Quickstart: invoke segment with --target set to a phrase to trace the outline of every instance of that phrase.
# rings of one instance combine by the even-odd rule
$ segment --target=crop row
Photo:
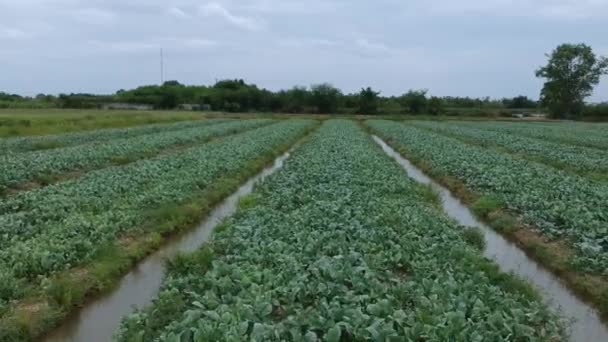
[[[604,130],[590,129],[583,124],[568,124],[528,123],[485,122],[475,122],[467,123],[463,122],[458,124],[460,125],[503,132],[518,136],[525,136],[545,140],[596,148],[604,150],[608,150],[608,137]]]
[[[461,238],[461,228],[442,214],[429,197],[426,189],[407,178],[402,169],[391,159],[352,121],[327,121],[307,142],[295,151],[282,169],[257,186],[252,195],[242,200],[239,212],[216,231],[209,245],[190,255],[182,256],[171,262],[162,290],[152,307],[133,314],[124,321],[118,336],[119,341],[340,341],[446,341],[547,340],[561,335],[558,321],[540,303],[505,283],[509,276],[499,273],[494,266]]]
[[[580,270],[608,274],[608,212],[605,207],[608,202],[608,186],[546,165],[515,157],[511,155],[467,144],[459,140],[421,129],[405,125],[397,125],[388,121],[373,120],[368,122],[369,126],[382,137],[408,152],[412,156],[427,163],[434,172],[456,178],[463,182],[476,193],[498,200],[514,212],[518,213],[524,221],[541,230],[544,235],[551,238],[565,237],[572,241],[578,253],[571,261]]]
[[[143,135],[195,127],[202,127],[211,124],[228,121],[221,119],[215,120],[184,121],[173,123],[152,124],[126,128],[100,129],[97,130],[55,135],[37,136],[9,138],[0,139],[0,155],[31,151],[65,147],[95,142],[101,142]]]
[[[605,180],[608,171],[608,152],[593,148],[561,143],[505,133],[497,130],[485,130],[468,126],[461,126],[457,124],[436,122],[425,122],[417,121],[410,123],[414,126],[432,130],[444,134],[485,146],[496,146],[512,153],[524,155],[529,158],[577,172],[594,176],[603,175]]]
[[[85,144],[62,148],[14,154],[0,155],[0,192],[9,187],[18,185],[25,182],[53,176],[63,173],[97,168],[114,163],[124,161],[130,161],[158,153],[162,150],[181,145],[203,142],[211,138],[261,126],[273,122],[269,120],[255,120],[229,121],[216,123],[208,122],[192,122],[188,125],[182,125],[181,129],[176,129],[98,143]]]
[[[69,269],[94,258],[97,252],[114,243],[119,236],[126,233],[139,234],[145,227],[145,222],[156,214],[166,214],[170,219],[172,206],[203,196],[221,180],[234,178],[243,173],[245,169],[285,145],[292,143],[315,123],[309,120],[294,120],[263,127],[174,153],[140,161],[128,165],[111,167],[89,173],[78,179],[15,195],[0,201],[0,302],[16,298],[23,294],[21,290],[24,283],[37,281],[58,271]]]

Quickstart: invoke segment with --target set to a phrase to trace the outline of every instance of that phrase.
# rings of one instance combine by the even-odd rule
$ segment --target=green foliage
[[[168,81],[161,85],[148,85],[129,90],[120,89],[115,94],[109,95],[77,94],[63,94],[58,97],[41,94],[34,98],[22,97],[18,95],[6,95],[4,101],[0,99],[0,109],[5,102],[8,108],[23,106],[45,106],[65,108],[98,108],[108,103],[124,103],[149,105],[156,109],[172,109],[181,104],[191,104],[198,105],[205,110],[234,112],[317,113],[343,114],[378,113],[394,115],[407,113],[416,114],[420,113],[477,116],[495,116],[508,110],[537,108],[536,103],[524,96],[502,99],[459,97],[427,97],[425,92],[424,101],[420,96],[422,91],[412,91],[401,97],[372,95],[373,90],[364,87],[364,92],[344,94],[338,89],[328,84],[315,85],[308,87],[297,86],[287,90],[271,91],[246,82],[240,79],[218,81],[213,85],[185,85],[175,81]],[[403,96],[407,97],[405,104]]]
[[[502,211],[501,212],[497,212],[493,214],[489,218],[491,227],[497,231],[505,233],[512,233],[520,229],[519,223],[517,221],[514,217],[506,212]]]
[[[176,91],[167,89],[169,90],[164,91],[158,104],[158,108],[161,109],[172,109],[176,108],[179,102],[179,99],[177,94]]]
[[[254,189],[256,203],[241,210],[226,222],[229,228],[215,234],[207,247],[215,250],[212,267],[202,271],[195,265],[170,269],[158,299],[151,307],[128,316],[117,335],[117,341],[155,341],[195,340],[206,341],[352,341],[427,340],[431,341],[534,340],[562,339],[559,320],[547,310],[525,283],[505,274],[466,243],[461,235],[461,228],[445,217],[420,190],[419,185],[403,175],[402,168],[389,157],[353,122],[332,120],[326,122],[307,142],[298,148],[280,171],[267,178]],[[177,293],[183,294],[186,306],[172,313],[174,305],[162,298]],[[164,326],[153,323],[163,320]]]
[[[580,114],[584,107],[584,99],[592,94],[593,87],[599,83],[601,75],[608,73],[608,58],[595,55],[590,46],[583,44],[561,44],[547,56],[549,60],[546,66],[539,68],[536,72],[536,76],[547,79],[541,93],[541,100],[549,109],[552,115],[559,118]]]
[[[369,87],[362,89],[359,95],[359,114],[369,114],[373,115],[378,113],[378,98],[379,92],[375,92],[371,87]]]
[[[438,115],[443,114],[445,110],[443,101],[440,97],[433,96],[428,100],[427,109],[428,113],[434,115]]]
[[[61,134],[96,130],[100,129],[121,128],[162,123],[171,123],[175,122],[202,119],[201,114],[190,112],[174,112],[169,114],[159,111],[128,111],[115,110],[109,111],[87,110],[64,110],[52,109],[35,111],[20,109],[11,109],[0,111],[0,137],[27,136],[35,136]],[[0,155],[5,152],[0,148]]]
[[[46,150],[95,143],[110,142],[116,140],[156,134],[174,132],[191,128],[197,128],[206,126],[212,124],[226,122],[227,120],[214,119],[214,120],[181,121],[174,123],[166,123],[146,125],[145,124],[132,127],[124,128],[102,129],[63,134],[19,137],[0,139],[0,155],[7,154],[13,154],[41,150]]]
[[[104,246],[114,245],[119,237],[131,234],[141,234],[143,230],[162,231],[166,222],[181,223],[194,217],[193,208],[177,204],[193,202],[203,194],[207,197],[213,196],[212,192],[227,180],[240,174],[263,157],[273,153],[306,132],[315,122],[311,120],[289,120],[266,126],[173,153],[142,160],[128,165],[111,167],[89,173],[80,178],[27,192],[21,192],[0,201],[0,266],[1,282],[0,303],[17,299],[23,294],[15,291],[15,286],[25,283],[37,286],[40,280],[82,264],[98,259],[99,254]],[[49,291],[59,304],[68,302],[74,298],[75,292],[67,293],[60,284]],[[247,121],[240,121],[240,125],[248,125]]]
[[[4,146],[6,155],[0,165],[0,189],[17,185],[23,182],[34,180],[45,185],[51,183],[55,176],[62,173],[94,169],[113,164],[123,164],[154,155],[173,147],[205,142],[212,138],[229,134],[270,124],[272,120],[260,119],[237,121],[213,120],[185,122],[174,124],[154,126],[71,134],[71,135],[8,139],[0,140],[0,146]],[[30,148],[39,148],[42,142],[49,144],[56,144],[73,145],[68,147],[55,149],[20,153],[12,152]],[[120,139],[119,137],[130,135],[130,137]]]
[[[84,289],[78,286],[68,279],[61,279],[53,282],[49,287],[45,289],[45,293],[48,299],[55,305],[62,307],[69,307],[72,303],[79,302],[84,296]]]
[[[281,91],[278,95],[276,100],[276,104],[271,107],[275,110],[280,110],[284,111],[288,113],[303,113],[308,111],[307,109],[311,102],[310,97],[311,99],[310,93],[306,87],[300,87],[296,86],[286,91]]]
[[[239,204],[238,205],[240,209],[246,209],[255,205],[258,200],[257,196],[253,194],[249,194],[249,195],[243,197],[239,200]]]
[[[608,184],[587,178],[550,166],[525,159],[518,156],[471,144],[424,129],[404,124],[397,125],[390,121],[371,120],[368,125],[381,136],[405,148],[418,159],[424,160],[435,173],[455,178],[465,184],[470,190],[483,196],[474,206],[477,212],[484,215],[499,207],[504,207],[518,213],[524,222],[533,226],[549,239],[561,238],[572,242],[572,247],[576,253],[571,262],[579,271],[605,274],[608,267],[608,246],[605,242],[608,231],[608,219],[604,203],[608,203]],[[492,123],[491,125],[517,126],[521,131],[542,131],[536,128],[525,125]],[[593,130],[588,128],[576,130],[566,124],[564,130],[574,131],[573,135],[584,135]],[[512,222],[503,217],[500,229],[512,229]],[[603,134],[601,128],[595,134]]]
[[[427,108],[428,102],[426,95],[428,91],[426,90],[411,90],[404,94],[401,99],[402,104],[407,111],[412,114],[420,114],[424,112]]]
[[[57,98],[56,103],[59,108],[70,108],[91,109],[99,107],[102,103],[111,101],[111,98],[107,96],[100,96],[92,94],[76,93],[70,94],[60,94]]]
[[[448,123],[416,121],[410,124],[472,143],[487,147],[492,147],[522,156],[527,159],[566,169],[591,178],[601,178],[596,175],[608,175],[608,152],[600,149],[582,146],[570,143],[562,143],[545,138],[539,139],[521,134],[528,132],[550,137],[552,130],[557,138],[564,138],[571,136],[579,140],[596,141],[602,143],[608,148],[608,135],[603,133],[600,129],[594,130],[587,125],[576,125],[569,123],[564,125],[556,124],[536,123],[520,124],[477,122],[452,122]]]
[[[502,101],[506,108],[513,109],[523,109],[536,108],[538,104],[534,101],[530,99],[526,96],[520,95],[510,99],[505,98]]]
[[[498,199],[488,196],[484,196],[476,200],[472,205],[472,209],[477,215],[482,217],[486,216],[494,211],[498,210],[503,208],[503,204]]]
[[[589,147],[606,151],[608,148],[608,137],[606,124],[597,124],[575,123],[570,122],[564,123],[531,123],[525,124],[521,123],[499,122],[483,122],[470,123],[462,122],[457,124],[458,127],[471,127],[480,129],[476,135],[481,135],[480,131],[501,132],[506,134],[504,139],[512,139],[511,144],[518,145],[517,148],[524,148],[521,144],[517,144],[519,137],[523,137],[534,138],[531,140],[526,140],[525,143],[533,144],[541,144],[541,140],[550,143],[559,143],[559,145],[552,145],[554,149],[566,150],[570,148],[585,147]],[[497,136],[492,139],[502,140]],[[586,154],[583,149],[578,152]],[[501,145],[505,145],[504,141]]]
[[[177,273],[193,271],[199,272],[203,274],[212,267],[213,251],[209,248],[202,248],[190,254],[179,254],[175,257],[167,261],[167,269],[168,271]]]
[[[583,117],[592,119],[597,120],[608,121],[608,103],[602,103],[600,104],[596,104],[586,105],[582,113]]]
[[[342,95],[341,91],[330,84],[326,83],[311,86],[311,103],[315,106],[318,113],[329,114],[336,113],[338,109],[341,95]]]
[[[461,234],[463,240],[470,244],[479,250],[483,251],[485,247],[485,239],[484,234],[481,230],[477,228],[463,227]]]

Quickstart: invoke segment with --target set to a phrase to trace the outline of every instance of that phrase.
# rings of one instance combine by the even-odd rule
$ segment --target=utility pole
[[[160,51],[160,71],[161,87],[164,83],[164,65],[163,50],[161,46]]]

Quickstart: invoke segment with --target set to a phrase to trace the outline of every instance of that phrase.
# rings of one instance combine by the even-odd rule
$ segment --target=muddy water
[[[164,245],[160,250],[149,256],[124,277],[113,291],[93,301],[70,317],[66,322],[42,340],[46,342],[104,342],[111,341],[112,336],[119,326],[122,318],[133,311],[134,307],[141,308],[151,303],[158,293],[164,276],[164,261],[182,252],[187,252],[195,250],[208,240],[213,229],[225,219],[236,212],[239,199],[251,192],[255,183],[275,172],[282,167],[284,162],[289,156],[289,152],[276,159],[273,165],[267,168],[244,184],[233,194],[218,205],[208,216],[202,224],[188,233],[180,236]]]
[[[463,226],[480,228],[485,235],[486,245],[484,255],[497,263],[503,272],[512,272],[534,284],[541,293],[546,303],[553,309],[560,312],[564,317],[571,321],[571,340],[584,342],[597,341],[608,341],[608,327],[602,323],[598,314],[594,309],[579,299],[560,282],[558,278],[531,259],[516,245],[507,240],[483,223],[476,219],[468,207],[447,189],[435,182],[389,146],[377,136],[372,137],[387,154],[394,158],[406,171],[409,177],[420,183],[428,185],[440,195],[444,212]]]

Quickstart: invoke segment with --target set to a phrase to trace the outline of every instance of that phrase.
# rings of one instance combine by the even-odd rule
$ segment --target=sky
[[[188,84],[213,84],[217,79],[241,78],[272,90],[284,89],[292,86],[329,82],[347,92],[355,92],[368,85],[381,91],[383,95],[399,95],[410,89],[428,89],[431,94],[441,96],[488,96],[496,98],[524,95],[537,98],[543,81],[534,77],[534,71],[547,61],[545,55],[562,42],[591,44],[596,53],[608,55],[608,0],[367,0],[128,0],[0,0],[0,91],[22,94],[86,92],[108,94],[146,84],[158,84],[160,80],[160,47],[164,52],[164,80],[176,80]],[[589,101],[608,101],[608,77],[604,77]]]

